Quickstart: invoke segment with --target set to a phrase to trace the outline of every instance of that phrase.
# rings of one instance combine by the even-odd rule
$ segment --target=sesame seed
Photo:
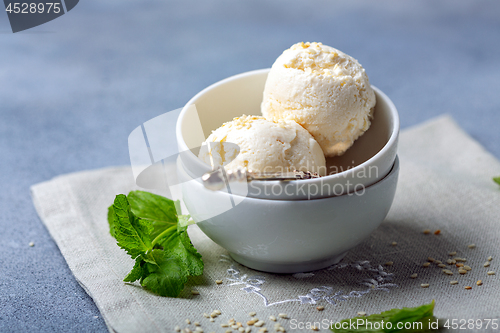
[[[435,231],[434,234],[435,235],[439,235],[441,232],[441,230],[439,229]]]
[[[458,281],[454,280],[449,282],[451,283],[450,284],[454,285],[458,284]]]
[[[495,275],[495,272],[493,271],[488,271],[487,274],[490,275]]]
[[[223,281],[221,280],[216,280],[215,283],[219,285],[223,283]]]
[[[393,262],[391,261],[389,261],[384,264],[387,266],[392,266],[393,264]]]
[[[458,263],[457,262],[456,267],[462,267],[465,265],[462,263]]]
[[[215,322],[215,319],[214,318],[210,318],[209,321],[211,322]]]
[[[422,232],[425,234],[430,234],[431,232],[431,230],[430,229],[426,229]]]
[[[456,260],[452,259],[448,259],[447,262],[450,266],[451,265],[456,264]]]
[[[252,332],[251,331],[251,327],[246,327],[245,332],[246,333]]]
[[[453,275],[453,272],[450,270],[444,270],[444,273],[448,275]]]
[[[235,324],[234,324],[230,326],[232,327],[230,328],[236,329],[240,328]]]
[[[458,257],[454,258],[457,262],[466,262],[466,258],[463,258]]]
[[[252,317],[256,315],[256,312],[250,312],[249,315],[250,316]]]
[[[445,264],[439,264],[438,267],[443,268],[447,267],[446,266]]]
[[[277,330],[277,331],[281,332],[285,332],[287,331],[283,328],[285,327],[280,326]]]
[[[238,331],[243,333],[245,330],[243,327],[239,327],[238,330]]]
[[[443,261],[438,260],[435,260],[434,263],[438,265],[443,263],[441,262]]]
[[[470,266],[466,265],[464,265],[463,268],[468,271],[470,271],[472,268]]]
[[[192,333],[192,332],[189,328],[185,328],[184,331],[186,333]]]
[[[180,332],[181,330],[182,329],[178,326],[175,326],[175,330],[176,332]]]
[[[434,258],[430,257],[429,256],[427,260],[430,262],[434,262],[436,260]]]
[[[449,252],[448,255],[450,256],[454,256],[458,253],[455,251],[451,252]]]
[[[236,324],[238,327],[242,327],[242,323],[241,322],[237,322]]]
[[[486,262],[482,265],[485,267],[489,267],[490,266],[490,262],[488,262],[490,261]]]
[[[225,323],[221,324],[221,327],[226,328],[224,327],[229,327],[229,324]]]
[[[417,277],[417,273],[415,273],[410,276],[412,279],[418,278]]]
[[[198,322],[194,322],[195,327],[196,326],[200,326],[200,323]]]
[[[191,290],[192,295],[198,295],[201,293],[199,291],[195,290]]]
[[[493,257],[491,256],[490,255],[487,259],[488,261],[492,261]]]
[[[423,264],[423,267],[429,267],[430,263],[428,262],[427,262]]]
[[[310,328],[314,331],[319,331],[319,328],[315,327],[317,326],[313,326]]]
[[[467,271],[463,269],[459,269],[459,273],[462,274],[462,275],[467,273]]]
[[[319,311],[323,311],[324,310],[324,306],[319,306],[315,308]]]
[[[211,319],[212,318],[214,318],[218,316],[217,313],[213,312],[210,314]]]
[[[272,321],[276,321],[278,319],[274,316],[272,315],[268,317],[270,318],[269,319]]]
[[[260,329],[259,330],[258,332],[264,333],[268,331],[266,327],[264,327]]]
[[[467,246],[469,247],[468,248],[472,249],[476,247],[476,245],[475,244],[471,244]]]
[[[247,325],[250,326],[254,325],[255,323],[255,321],[253,320],[249,320],[248,322],[247,320]]]
[[[362,311],[360,311],[356,313],[358,314],[356,315],[362,316],[366,316],[366,312]]]
[[[196,327],[195,331],[198,332],[203,333],[203,329],[200,327]]]
[[[482,280],[478,280],[476,283],[476,285],[480,286],[481,285],[483,284]]]
[[[393,246],[397,246],[397,242],[394,241],[390,244]]]
[[[424,288],[428,288],[429,286],[429,284],[421,284],[421,287]]]
[[[191,321],[188,319],[187,319],[184,321],[188,324],[191,324]]]
[[[224,332],[226,333],[232,333],[232,330],[229,329]]]
[[[288,319],[288,315],[284,313],[281,313],[277,316],[284,319]]]
[[[209,317],[211,316],[206,313],[205,313],[202,315],[206,318],[211,318]]]
[[[257,327],[262,327],[265,323],[264,321],[260,320],[253,325]]]
[[[30,242],[28,245],[31,247],[33,247],[35,245],[34,242]]]
[[[472,289],[472,287],[468,286],[463,287],[468,290]]]
[[[220,315],[221,313],[221,311],[219,310],[214,310],[213,313],[217,313],[215,314]]]

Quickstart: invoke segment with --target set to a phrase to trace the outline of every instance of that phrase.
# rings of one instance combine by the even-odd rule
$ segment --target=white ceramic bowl
[[[396,157],[399,132],[399,119],[397,111],[391,100],[377,88],[372,86],[376,94],[377,102],[371,127],[343,156],[327,159],[327,166],[334,174],[321,178],[296,182],[282,183],[275,181],[255,181],[247,188],[233,189],[233,194],[257,198],[277,200],[298,200],[329,197],[335,195],[341,195],[372,184],[385,177],[393,165]],[[218,82],[201,91],[188,102],[181,112],[177,122],[176,135],[182,163],[186,173],[194,179],[198,179],[211,168],[196,157],[200,146],[209,134],[224,123],[244,114],[251,115],[261,115],[260,109],[265,82],[270,69],[263,69],[240,74]],[[306,193],[298,187],[315,183],[317,190]],[[282,191],[275,190],[283,187]]]
[[[340,261],[347,252],[366,238],[383,221],[391,206],[395,194],[399,169],[399,162],[397,157],[387,177],[360,191],[339,196],[310,200],[269,200],[233,195],[223,191],[212,191],[205,189],[203,185],[190,177],[178,158],[178,175],[181,185],[183,200],[189,212],[202,231],[216,243],[228,250],[232,258],[242,264],[257,270],[279,273],[294,273],[322,269]]]

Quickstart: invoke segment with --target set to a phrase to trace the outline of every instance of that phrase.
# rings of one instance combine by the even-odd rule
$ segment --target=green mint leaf
[[[153,228],[151,235],[153,241],[153,245],[158,244],[167,252],[175,256],[183,262],[189,268],[189,275],[197,276],[202,274],[204,266],[200,255],[190,241],[187,231],[187,226],[193,223],[189,215],[183,215],[177,216],[177,211],[180,211],[180,202],[171,200],[165,197],[142,191],[131,191],[127,197],[130,203],[132,211],[135,215],[143,219],[147,219],[151,221]]]
[[[128,194],[127,198],[130,203],[132,211],[135,215],[141,218],[156,221],[170,222],[176,225],[178,218],[174,201],[162,196],[142,191],[133,191]]]
[[[203,272],[204,265],[200,255],[194,247],[191,242],[187,232],[187,226],[181,227],[177,226],[168,228],[153,241],[162,246],[165,251],[179,259],[187,268],[189,272],[189,275],[196,276],[201,275]]]
[[[114,235],[120,247],[127,251],[128,254],[134,259],[141,254],[145,253],[152,248],[152,245],[150,235],[153,230],[153,228],[150,221],[141,219],[135,216],[132,212],[126,196],[122,194],[116,196],[113,206],[113,210],[115,214],[114,229]]]
[[[174,201],[164,197],[147,192],[141,191],[131,191],[127,197],[130,203],[132,212],[139,217],[150,221],[153,227],[153,231],[150,236],[152,240],[159,236],[162,232],[171,227],[176,227],[178,220],[178,218]]]
[[[119,246],[127,251],[136,262],[131,272],[124,278],[124,282],[133,282],[139,280],[143,287],[162,296],[174,297],[179,295],[187,281],[188,276],[202,275],[204,266],[200,255],[191,243],[187,230],[187,226],[194,223],[188,215],[180,215],[180,202],[147,192],[139,191],[131,191],[127,197],[123,194],[116,196],[114,204],[108,210],[108,221],[111,235],[117,239]]]
[[[494,180],[493,181],[497,183],[499,186],[500,184],[500,177],[496,177],[492,179]]]
[[[139,256],[136,260],[135,264],[131,272],[125,277],[123,281],[126,282],[134,282],[141,279],[144,275],[144,271],[142,267],[143,261],[141,257]]]
[[[115,223],[115,215],[113,207],[113,205],[111,205],[108,209],[108,213],[107,217],[110,231],[110,233],[115,239],[115,233],[114,229]]]
[[[433,299],[431,303],[412,308],[394,309],[377,314],[373,314],[367,317],[357,317],[340,321],[337,326],[338,328],[334,325],[331,329],[333,332],[340,333],[369,332],[376,333],[405,332],[409,332],[409,330],[401,329],[397,329],[397,323],[407,323],[422,322],[422,329],[413,329],[412,332],[425,332],[429,331],[429,323],[431,318],[433,318],[433,311],[435,303]],[[382,320],[385,323],[391,322],[391,328],[388,328],[389,325],[381,325]],[[379,325],[367,325],[367,321],[374,323],[379,323]],[[354,322],[358,322],[362,325],[350,325]],[[348,323],[344,325],[345,329],[340,327],[342,327],[342,323]]]
[[[144,266],[144,277],[141,281],[141,285],[145,288],[159,295],[164,296],[175,297],[179,295],[187,281],[188,274],[187,273],[188,270],[182,261],[177,258],[166,253],[166,252],[159,249],[154,249],[144,256],[145,263]]]

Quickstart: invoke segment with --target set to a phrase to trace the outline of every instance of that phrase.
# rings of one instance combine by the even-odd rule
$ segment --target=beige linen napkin
[[[268,316],[286,313],[290,319],[277,318],[287,331],[306,332],[313,323],[324,331],[328,322],[356,316],[357,312],[376,313],[393,308],[416,306],[436,300],[435,314],[440,318],[483,319],[500,318],[500,248],[500,188],[491,179],[500,173],[500,163],[458,127],[450,117],[444,116],[402,132],[399,149],[401,168],[398,189],[392,209],[383,224],[363,243],[351,251],[340,264],[325,270],[293,275],[278,275],[254,271],[231,261],[226,251],[211,241],[194,225],[188,229],[195,246],[203,256],[205,271],[203,277],[192,278],[179,298],[159,297],[146,291],[136,284],[127,284],[121,281],[132,268],[133,262],[109,234],[106,216],[108,207],[117,193],[126,193],[136,188],[130,168],[124,167],[82,172],[60,176],[32,187],[33,200],[40,217],[59,247],[75,277],[96,303],[111,332],[173,332],[175,326],[195,328],[193,324],[187,325],[185,320],[198,321],[205,332],[226,332],[220,325],[232,318],[245,324],[250,318],[248,313],[254,310],[270,331],[274,331],[274,323]],[[472,270],[462,277],[452,265],[453,276],[445,275],[435,263],[424,269],[422,265],[429,256],[446,263],[450,251],[457,251],[456,257],[466,258]],[[212,322],[202,315],[216,309],[223,313]],[[489,268],[482,267],[489,256],[494,257]],[[191,295],[191,289],[199,290],[200,295]],[[430,229],[433,233],[425,235],[423,229]],[[498,271],[496,275],[487,275],[487,271]],[[450,285],[451,280],[459,281],[458,285]],[[477,280],[482,280],[484,285],[476,286]],[[324,311],[317,311],[317,306],[324,306]],[[409,276],[415,273],[419,276],[414,279]],[[219,285],[214,282],[219,279],[224,282]],[[442,233],[433,235],[438,228]],[[384,264],[393,261],[392,267]],[[467,247],[474,242],[475,248]],[[421,287],[425,282],[429,288]]]

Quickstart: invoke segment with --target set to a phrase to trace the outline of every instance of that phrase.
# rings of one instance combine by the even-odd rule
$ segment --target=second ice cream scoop
[[[224,166],[226,170],[234,170],[238,168],[242,168],[259,172],[285,172],[297,170],[315,172],[321,175],[326,175],[326,167],[325,158],[321,148],[314,138],[305,129],[295,122],[287,120],[269,121],[259,116],[242,116],[224,124],[213,132],[206,140],[200,150],[199,157],[213,168]]]
[[[262,105],[262,114],[269,120],[277,120],[282,119],[295,121],[309,131],[319,144],[327,157],[341,155],[352,146],[355,140],[369,128],[376,99],[364,69],[356,59],[332,47],[317,43],[297,43],[287,50],[275,61],[268,76],[265,86]]]

